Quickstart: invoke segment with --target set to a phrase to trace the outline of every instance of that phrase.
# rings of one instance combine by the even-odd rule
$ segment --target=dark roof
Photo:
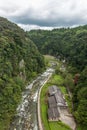
[[[59,88],[58,87],[54,85],[54,86],[49,87],[49,94],[52,95],[56,93]]]
[[[57,105],[59,104],[59,106],[63,106],[64,105],[65,107],[66,104],[62,94],[59,90],[56,94],[55,92],[55,97]]]
[[[58,106],[59,107],[66,107],[67,105],[64,98],[63,99],[63,94],[62,94],[60,89],[59,88],[55,86],[51,86],[50,88],[49,86],[49,92],[50,96],[48,98],[48,108],[49,106],[48,111],[48,119],[50,120],[51,119],[56,120],[59,116]]]
[[[63,99],[63,94],[62,94],[60,89],[56,86],[55,85],[50,87],[49,86],[49,91],[50,97],[48,99],[49,107],[55,107],[56,105],[59,106],[67,106],[64,98]],[[56,104],[55,102],[56,100]],[[55,99],[54,100],[54,98],[55,98]]]
[[[57,106],[56,101],[54,96],[50,96],[49,98],[48,96],[48,103],[49,107],[56,107]]]
[[[57,107],[53,108],[48,108],[48,119],[51,119],[49,118],[54,119],[59,117],[59,113]]]

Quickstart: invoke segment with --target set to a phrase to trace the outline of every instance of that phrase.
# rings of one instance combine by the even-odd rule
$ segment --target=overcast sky
[[[27,30],[33,29],[37,29],[41,28],[46,29],[50,29],[58,27],[65,27],[76,26],[80,25],[87,24],[87,0],[13,0],[0,0],[0,16],[6,17],[7,18],[12,21],[16,23],[23,28]]]

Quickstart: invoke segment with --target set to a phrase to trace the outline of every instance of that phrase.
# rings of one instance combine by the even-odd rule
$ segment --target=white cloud
[[[45,27],[36,25],[32,25],[26,24],[28,25],[22,24],[18,24],[18,26],[19,26],[25,30],[26,31],[35,30],[39,29],[46,30],[50,30],[54,29],[54,27],[48,27],[44,26]],[[55,29],[56,28],[58,27],[55,27]]]
[[[8,0],[0,0],[0,15],[4,17],[6,17],[15,22],[22,25],[23,26],[25,25],[27,27],[30,23],[31,27],[33,23],[34,26],[38,26],[36,28],[40,27],[41,26],[45,26],[43,27],[49,26],[53,27],[60,26],[72,26],[80,24],[86,24],[87,22],[87,0],[43,0],[14,0],[16,1]],[[28,24],[26,25],[24,24]]]

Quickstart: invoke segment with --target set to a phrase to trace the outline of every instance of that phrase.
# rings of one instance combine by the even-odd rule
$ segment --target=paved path
[[[73,130],[77,129],[76,128],[76,125],[73,115],[69,113],[68,109],[62,109],[64,108],[60,109],[59,108],[60,116],[60,120],[67,125]]]
[[[41,119],[41,115],[40,106],[40,97],[41,91],[44,85],[45,85],[52,75],[53,74],[49,74],[49,75],[47,79],[43,84],[39,91],[38,98],[38,122],[39,130],[44,130],[43,127]]]

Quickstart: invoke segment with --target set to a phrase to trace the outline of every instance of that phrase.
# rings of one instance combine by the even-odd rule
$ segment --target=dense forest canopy
[[[87,125],[87,25],[83,26],[81,26],[74,28],[65,28],[55,29],[51,31],[43,30],[32,30],[29,32],[27,32],[28,37],[36,44],[39,50],[42,54],[49,54],[55,56],[61,60],[61,59],[65,59],[67,64],[68,64],[69,68],[69,72],[72,73],[73,77],[74,82],[75,80],[75,85],[72,92],[73,96],[73,112],[76,119],[78,123],[82,124]],[[77,76],[78,74],[79,76],[79,77]]]
[[[17,106],[20,101],[21,97],[21,93],[24,88],[24,87],[28,80],[29,81],[39,73],[43,71],[45,66],[44,63],[44,59],[42,55],[39,52],[37,48],[33,42],[26,36],[26,33],[15,24],[8,21],[7,19],[0,17],[0,130],[8,129],[9,127],[10,122],[15,113]]]
[[[21,94],[24,88],[26,83],[31,80],[39,73],[43,71],[45,67],[44,63],[44,59],[42,55],[41,54],[49,54],[55,56],[61,60],[61,59],[65,59],[69,67],[69,72],[72,73],[73,79],[75,83],[75,85],[73,89],[72,88],[73,100],[73,112],[77,122],[84,125],[87,125],[87,25],[74,28],[67,28],[55,29],[51,31],[43,30],[32,30],[29,32],[25,32],[21,29],[15,24],[8,21],[7,19],[0,17],[0,130],[10,129],[9,128],[10,123],[16,111],[17,106],[20,101],[21,97]],[[69,79],[68,76],[67,79]]]
[[[87,38],[87,25],[83,26],[82,26],[75,28],[66,28],[68,29],[63,28],[59,29],[55,29],[51,31],[37,30],[32,30],[29,32],[28,33],[29,38],[32,39],[37,46],[39,50],[42,54],[51,54],[51,55],[64,57],[74,66],[76,65],[78,69],[84,69],[84,68],[87,64],[87,58],[86,60],[87,54],[87,42],[86,44]]]

